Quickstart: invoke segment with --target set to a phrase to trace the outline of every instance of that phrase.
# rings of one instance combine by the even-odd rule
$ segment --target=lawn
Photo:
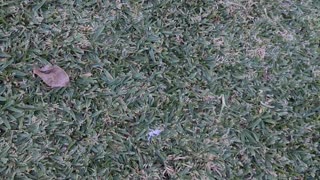
[[[205,179],[317,179],[320,174],[320,0],[73,0],[0,0],[0,177],[6,179]],[[70,86],[61,88],[50,88],[37,76],[32,73],[33,68],[48,64],[57,65],[65,70],[71,79]]]

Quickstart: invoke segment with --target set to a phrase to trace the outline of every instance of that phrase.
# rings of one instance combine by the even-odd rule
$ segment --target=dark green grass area
[[[221,1],[207,0],[121,0],[110,1],[98,0],[43,0],[39,1],[19,0],[0,0],[0,176],[4,179],[208,179],[315,179],[320,176],[320,17],[320,4],[318,0],[225,0]],[[71,76],[71,87],[50,90],[39,78],[32,75],[32,68],[50,63],[59,65]],[[148,141],[148,132],[157,129],[162,129],[161,134]]]

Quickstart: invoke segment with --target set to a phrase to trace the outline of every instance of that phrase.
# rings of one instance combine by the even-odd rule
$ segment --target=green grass
[[[16,1],[0,0],[0,176],[4,179],[207,179],[315,179],[320,176],[320,30],[320,4],[318,0],[226,0],[222,1],[206,0],[132,0],[115,1],[93,0],[69,0]],[[71,79],[71,87],[50,90],[39,78],[32,75],[32,67],[54,63],[66,70]],[[162,127],[163,132],[148,142],[148,131]]]

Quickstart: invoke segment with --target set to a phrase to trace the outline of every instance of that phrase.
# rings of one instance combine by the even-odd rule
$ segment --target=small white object
[[[148,134],[148,141],[150,142],[153,137],[156,136],[160,135],[160,133],[164,130],[158,129],[152,130],[152,128]]]

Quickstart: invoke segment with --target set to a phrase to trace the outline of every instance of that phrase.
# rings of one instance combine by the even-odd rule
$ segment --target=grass
[[[16,1],[0,0],[0,175],[5,179],[207,179],[315,179],[320,176],[320,100],[320,13],[320,3],[315,0],[227,0],[223,1],[203,0],[132,0],[114,1],[96,0],[56,1],[50,0],[34,1],[22,0]],[[32,75],[32,67],[54,63],[66,70],[72,81],[70,88],[50,89],[39,78]],[[161,134],[148,141],[148,132],[157,129],[162,129]]]

